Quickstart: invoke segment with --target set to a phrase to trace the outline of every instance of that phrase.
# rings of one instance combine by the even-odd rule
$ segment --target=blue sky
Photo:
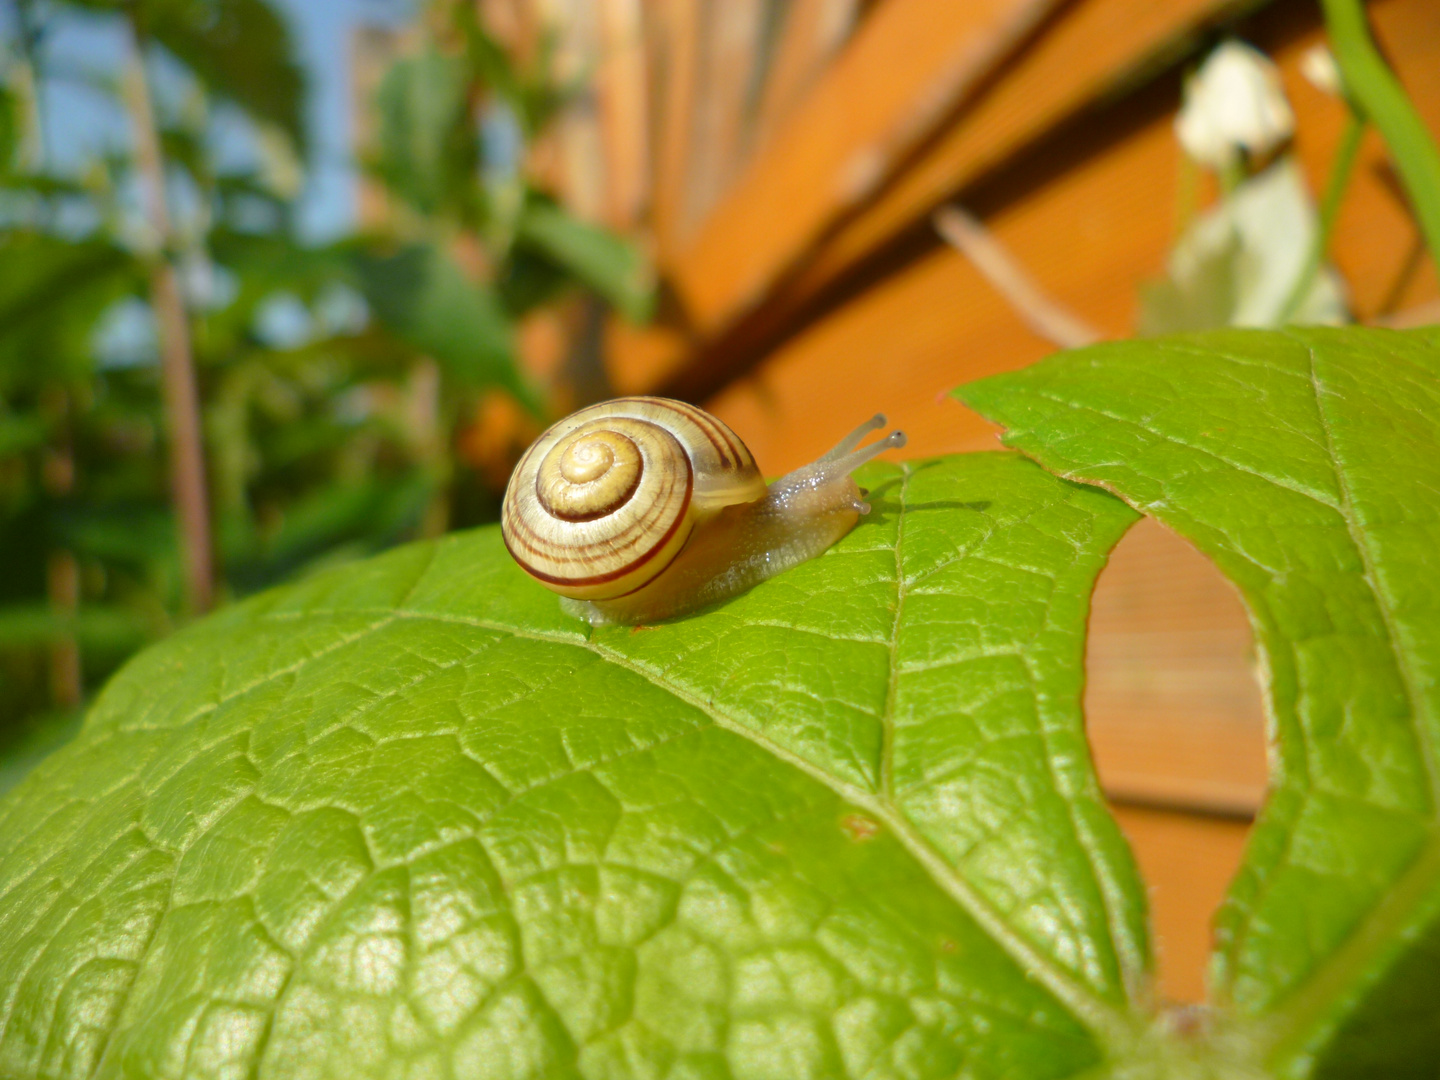
[[[353,220],[353,164],[351,160],[350,42],[354,29],[363,23],[393,24],[402,20],[413,6],[405,0],[279,0],[291,21],[304,63],[313,79],[308,121],[315,147],[316,165],[302,203],[301,221],[307,235],[330,236],[345,231]]]
[[[404,20],[414,7],[413,0],[275,0],[290,23],[298,51],[312,81],[308,120],[314,153],[313,167],[298,211],[304,236],[319,241],[347,231],[354,218],[349,62],[352,33],[361,24],[393,25]],[[45,111],[50,127],[47,154],[54,168],[70,171],[109,149],[123,149],[129,137],[126,119],[104,93],[72,80],[54,80],[45,91]],[[61,16],[45,46],[47,62],[73,69],[113,71],[121,54],[122,40],[104,18]],[[247,140],[242,130],[227,131],[221,122],[220,153],[246,154]],[[3,20],[6,36],[13,32],[13,11],[6,11]],[[0,11],[11,6],[0,0]]]

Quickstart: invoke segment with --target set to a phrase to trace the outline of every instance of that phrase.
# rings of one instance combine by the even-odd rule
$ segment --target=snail
[[[898,430],[860,450],[862,438],[886,424],[881,414],[861,425],[824,456],[767,486],[750,452],[726,424],[690,404],[661,398],[631,396],[585,408],[551,426],[527,451],[511,475],[502,506],[502,536],[511,555],[527,574],[561,596],[564,610],[595,625],[648,623],[681,615],[741,593],[761,581],[816,556],[847,534],[869,507],[849,474],[884,450],[905,445],[905,435]]]

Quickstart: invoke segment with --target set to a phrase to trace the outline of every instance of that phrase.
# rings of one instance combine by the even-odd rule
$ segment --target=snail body
[[[552,426],[527,451],[511,476],[502,507],[502,534],[508,550],[525,572],[561,596],[565,609],[593,624],[653,622],[683,614],[735,595],[780,572],[821,553],[845,535],[869,508],[849,473],[885,449],[904,445],[904,435],[897,431],[863,449],[856,449],[865,435],[885,424],[881,415],[862,425],[827,455],[767,486],[747,447],[722,421],[689,404],[660,398],[636,397],[612,400],[581,410]]]

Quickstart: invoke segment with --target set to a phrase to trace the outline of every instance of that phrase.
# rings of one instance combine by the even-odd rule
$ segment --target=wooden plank
[[[592,0],[531,0],[530,12],[539,41],[550,43],[549,76],[560,86],[583,84],[584,88],[567,102],[541,137],[542,141],[554,140],[554,193],[581,219],[593,222],[603,221],[606,205],[607,173],[596,80],[586,77],[596,70],[604,54],[598,6]]]
[[[1129,841],[1148,891],[1152,929],[1155,937],[1159,997],[1167,1003],[1199,1003],[1205,1001],[1205,972],[1213,942],[1212,920],[1241,862],[1248,831],[1248,822],[1121,806],[1114,808],[1117,821]]]
[[[786,13],[774,59],[770,67],[757,111],[753,138],[755,147],[764,147],[780,124],[787,120],[849,36],[854,26],[859,7],[858,0],[791,0]]]
[[[554,138],[555,168],[552,191],[573,214],[585,221],[600,222],[604,218],[607,202],[607,174],[600,116],[593,93],[579,96],[557,115],[542,138]]]
[[[543,13],[537,0],[477,0],[480,17],[486,31],[500,43],[523,64],[534,62],[540,39]]]
[[[692,351],[692,340],[679,329],[660,321],[644,326],[636,326],[621,316],[612,313],[606,318],[604,326],[603,357],[608,381],[617,396],[650,393],[682,369]]]
[[[752,74],[759,59],[758,48],[762,32],[763,0],[725,0],[707,5],[701,37],[700,72],[679,242],[687,243],[740,168],[748,124],[749,93]]]
[[[1169,0],[1165,3],[1137,3],[1133,0],[1090,0],[1067,6],[1036,40],[1007,66],[1000,80],[909,168],[871,204],[828,239],[785,288],[786,309],[800,306],[901,232],[929,214],[943,200],[991,170],[1119,84],[1156,65],[1158,57],[1180,58],[1178,44],[1239,6],[1235,0]]]
[[[1095,97],[1159,63],[1158,57],[1180,58],[1177,42],[1249,0],[1176,0],[1163,4],[1138,3],[1134,0],[1090,0],[1064,6],[1027,47],[1006,63],[995,82],[869,204],[844,221],[784,277],[770,284],[772,290],[758,310],[742,313],[742,323],[705,356],[701,379],[680,376],[685,361],[679,358],[670,370],[664,391],[692,397],[711,392],[791,323],[821,294],[906,229],[911,228],[943,198],[1006,161],[1093,101]],[[769,227],[759,222],[734,227],[738,236]]]
[[[379,112],[376,101],[380,87],[391,66],[415,46],[418,36],[415,31],[361,25],[350,39],[350,100],[355,103],[352,124],[352,147],[358,160],[376,153],[379,135]],[[356,217],[358,226],[366,230],[379,228],[388,222],[392,209],[384,186],[362,170],[356,179]]]
[[[668,267],[689,321],[703,333],[710,334],[756,302],[835,219],[868,198],[916,145],[994,69],[1055,5],[1058,0],[983,0],[938,4],[931,0],[888,0],[865,20],[858,33],[763,153],[759,154],[707,221],[698,238]]]
[[[651,171],[650,160],[648,101],[646,92],[647,62],[640,0],[599,0],[601,55],[595,78],[605,167],[604,222],[613,228],[624,230],[633,229],[641,220],[648,201]]]
[[[702,0],[657,0],[645,10],[653,19],[651,55],[656,58],[651,113],[656,118],[653,192],[651,220],[660,261],[668,264],[679,247],[685,203],[685,186],[689,162],[697,84]]]
[[[906,456],[995,447],[992,428],[946,395],[956,384],[991,373],[1023,366],[1054,350],[1034,335],[966,260],[948,248],[936,247],[790,338],[748,373],[705,403],[744,438],[767,473],[780,473],[811,460],[867,415],[882,410],[911,437]],[[1042,158],[1019,166],[1004,185],[1020,194],[986,221],[989,228],[1049,293],[1108,336],[1121,336],[1132,323],[1137,283],[1158,270],[1172,235],[1178,155],[1163,99],[1157,102],[1125,101],[1106,117],[1106,128],[1129,133],[1102,153],[1093,152],[1103,133],[1077,129]],[[1067,162],[1063,182],[1048,182],[1054,160]]]

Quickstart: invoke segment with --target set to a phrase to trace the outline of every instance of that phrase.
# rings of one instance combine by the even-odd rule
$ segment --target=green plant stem
[[[130,54],[124,77],[123,95],[134,130],[136,162],[150,220],[159,242],[149,261],[152,300],[160,344],[163,389],[168,430],[172,499],[175,506],[184,571],[186,606],[190,614],[199,615],[210,609],[213,598],[213,561],[199,404],[188,320],[176,270],[168,254],[172,233],[165,193],[164,163],[144,64],[142,31],[131,21]]]
[[[1246,178],[1247,172],[1245,161],[1237,156],[1228,161],[1217,170],[1217,179],[1219,183],[1222,199],[1228,199]]]
[[[1190,155],[1182,150],[1179,155],[1179,163],[1177,181],[1176,216],[1177,225],[1175,234],[1177,241],[1187,233],[1199,213],[1201,171],[1198,165]]]
[[[1279,322],[1283,325],[1291,320],[1309,293],[1324,262],[1342,201],[1352,175],[1366,127],[1365,119],[1352,109],[1331,163],[1326,189],[1323,195],[1317,227],[1304,264],[1281,310]]]
[[[34,173],[42,172],[51,158],[48,151],[47,130],[44,120],[40,69],[37,60],[41,31],[37,24],[33,10],[33,0],[20,0],[17,6],[19,29],[17,40],[20,62],[23,71],[25,120],[28,130],[24,132],[22,143],[22,160],[25,168]]]
[[[1331,42],[1348,93],[1352,95],[1364,115],[1377,126],[1390,151],[1432,258],[1440,269],[1440,152],[1397,78],[1383,60],[1372,39],[1361,0],[1320,0]]]

